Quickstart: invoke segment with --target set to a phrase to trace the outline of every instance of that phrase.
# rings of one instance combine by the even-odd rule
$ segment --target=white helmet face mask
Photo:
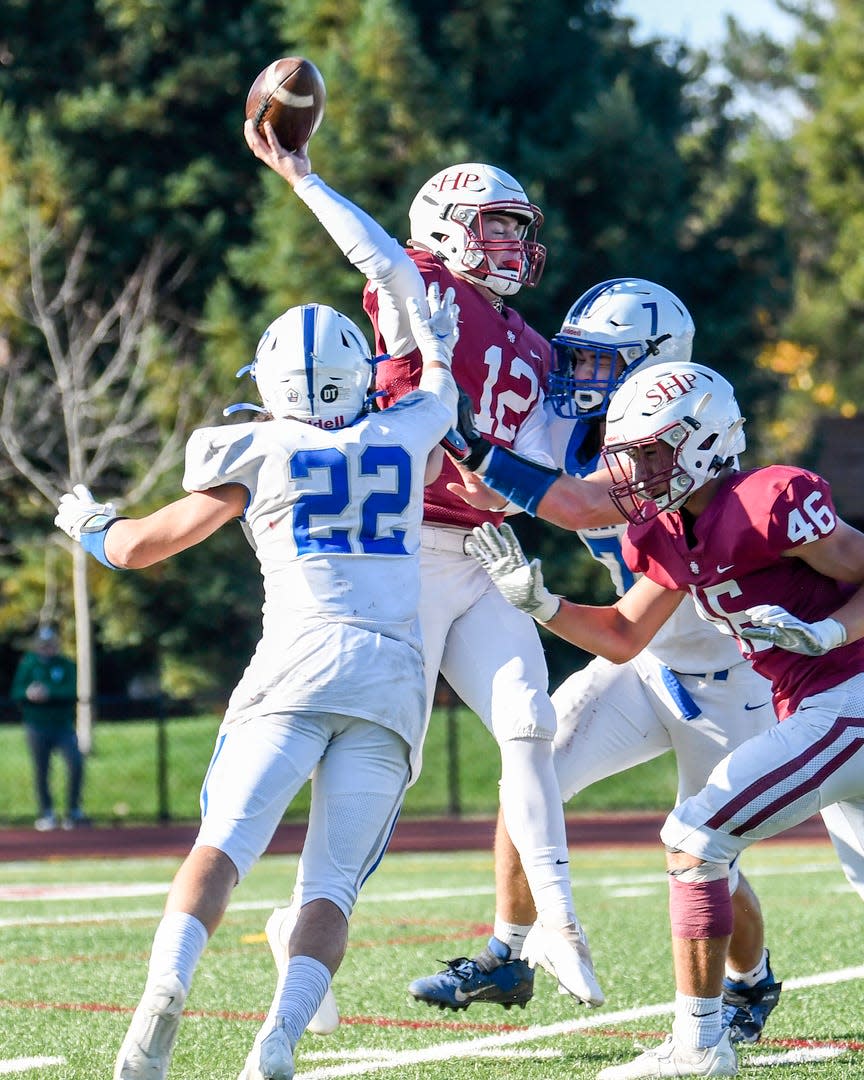
[[[608,411],[603,456],[612,478],[611,499],[632,524],[639,524],[678,508],[696,491],[726,467],[737,467],[737,456],[745,450],[744,425],[731,384],[717,372],[697,364],[685,363],[649,367],[632,378],[615,394]]]
[[[530,203],[521,185],[503,170],[482,163],[464,163],[442,170],[425,183],[412,202],[409,213],[412,246],[428,250],[443,260],[451,272],[467,277],[501,296],[515,295],[523,285],[534,286],[541,278],[547,249],[535,239],[544,217],[538,207]],[[490,217],[507,216],[517,220],[516,236],[504,238],[492,234]]]
[[[275,417],[292,417],[322,428],[337,429],[350,424],[365,411],[373,370],[371,355],[368,343],[356,324],[341,313],[325,305],[309,304],[289,309],[270,324],[259,341],[250,371],[265,407]]]
[[[603,282],[586,291],[571,307],[558,334],[552,338],[553,364],[549,379],[548,396],[556,413],[564,418],[585,419],[605,416],[612,394],[624,381],[647,366],[672,362],[690,362],[695,329],[692,318],[683,303],[669,290],[645,279],[619,278]]]

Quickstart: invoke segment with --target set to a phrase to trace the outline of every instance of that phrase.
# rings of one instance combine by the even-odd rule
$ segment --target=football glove
[[[813,623],[806,622],[792,615],[782,607],[775,605],[759,605],[747,609],[746,614],[754,625],[741,631],[747,639],[768,642],[773,645],[795,653],[811,656],[820,656],[845,643],[847,639],[846,629],[837,619],[829,618]]]
[[[414,338],[425,362],[437,361],[450,367],[453,350],[459,338],[459,329],[458,324],[460,309],[455,302],[455,290],[450,286],[445,292],[442,299],[439,283],[433,282],[428,286],[427,297],[429,315],[426,317],[421,301],[413,296],[405,302]]]
[[[75,541],[80,542],[83,533],[97,533],[105,530],[118,516],[113,504],[96,502],[92,494],[84,484],[76,484],[71,493],[66,493],[60,498],[54,524]]]
[[[465,552],[479,562],[488,573],[503,596],[513,606],[527,613],[541,623],[546,623],[556,614],[560,606],[560,598],[552,594],[544,585],[540,560],[535,559],[529,563],[512,528],[505,522],[498,528],[488,522],[472,530],[472,536],[465,540]]]

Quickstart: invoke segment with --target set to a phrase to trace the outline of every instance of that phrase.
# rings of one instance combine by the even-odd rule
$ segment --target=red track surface
[[[77,857],[110,858],[162,855],[182,858],[190,848],[197,832],[196,825],[97,827],[39,833],[32,829],[0,830],[0,861]],[[445,818],[425,820],[402,819],[398,824],[388,850],[406,852],[461,850],[491,850],[494,834],[494,820]],[[659,832],[664,815],[629,815],[573,816],[567,819],[569,846],[659,845]],[[296,854],[300,851],[305,833],[305,824],[280,826],[269,848],[270,854]],[[816,816],[769,842],[807,842],[828,840],[821,818]]]

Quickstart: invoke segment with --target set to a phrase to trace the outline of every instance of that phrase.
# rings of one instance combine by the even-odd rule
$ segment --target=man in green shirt
[[[37,632],[32,649],[22,657],[13,679],[10,696],[20,709],[33,762],[36,793],[39,811],[35,826],[38,831],[52,830],[59,825],[49,784],[51,755],[56,751],[64,758],[68,773],[67,796],[67,815],[63,820],[63,827],[69,829],[89,823],[80,806],[83,777],[83,759],[79,746],[75,727],[76,685],[76,667],[74,662],[60,653],[58,634],[52,626],[41,626]]]

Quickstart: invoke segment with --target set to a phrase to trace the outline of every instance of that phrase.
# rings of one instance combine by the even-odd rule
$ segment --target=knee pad
[[[729,874],[728,865],[724,864],[701,863],[697,866],[669,874],[670,895],[669,906],[672,935],[677,938],[688,939],[707,939],[724,937],[732,934],[733,912],[728,878]]]

